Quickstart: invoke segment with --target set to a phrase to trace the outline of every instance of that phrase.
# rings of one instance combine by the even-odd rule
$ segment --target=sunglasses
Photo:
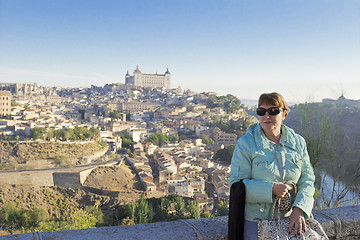
[[[256,110],[257,115],[262,116],[264,116],[268,111],[269,115],[273,115],[271,116],[277,115],[284,110],[278,107],[271,107],[267,109],[260,107]]]

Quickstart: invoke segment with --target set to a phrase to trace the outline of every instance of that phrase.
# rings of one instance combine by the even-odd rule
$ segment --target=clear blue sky
[[[198,92],[212,91],[224,94],[231,93],[242,99],[257,99],[262,92],[279,91],[290,102],[303,102],[307,100],[319,100],[326,97],[335,98],[344,91],[347,98],[360,99],[360,0],[180,0],[0,0],[0,82],[26,82],[46,86],[79,87],[102,86],[108,83],[123,82],[127,69],[132,74],[137,64],[144,73],[165,73],[167,66],[172,74],[172,87],[180,87]]]

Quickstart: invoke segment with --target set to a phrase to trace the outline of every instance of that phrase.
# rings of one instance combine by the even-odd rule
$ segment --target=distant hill
[[[243,99],[240,99],[241,103],[242,104],[246,105],[248,107],[252,107],[257,105],[258,100]]]

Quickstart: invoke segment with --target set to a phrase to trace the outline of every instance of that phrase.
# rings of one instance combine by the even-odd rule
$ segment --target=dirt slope
[[[122,164],[121,166],[101,167],[93,171],[85,182],[85,189],[68,189],[60,187],[36,187],[17,185],[12,185],[0,184],[0,209],[5,202],[15,202],[21,208],[30,208],[34,206],[40,206],[46,210],[49,216],[58,217],[65,208],[79,208],[88,205],[100,207],[104,214],[106,223],[112,224],[113,212],[121,205],[126,204],[139,199],[143,192],[142,186],[132,169],[127,164]]]

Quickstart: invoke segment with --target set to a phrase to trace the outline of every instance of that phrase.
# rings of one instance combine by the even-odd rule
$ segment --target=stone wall
[[[11,240],[15,239],[22,240],[38,239],[55,240],[81,240],[92,239],[111,240],[115,239],[138,240],[223,240],[227,239],[227,217],[216,217],[212,218],[207,218],[184,220],[180,220],[172,222],[164,222],[126,226],[105,227],[92,229],[75,230],[52,232],[39,232],[29,233],[7,236],[0,236],[0,240],[7,239]],[[351,240],[360,239],[360,206],[350,206],[324,210],[313,211],[314,216],[322,225],[325,231],[331,239]]]
[[[99,166],[94,166],[96,167],[90,167],[79,170],[56,172],[53,173],[54,185],[59,186],[61,186],[67,188],[74,188],[72,189],[78,188],[82,188],[84,183],[91,172]],[[103,165],[98,165],[100,166],[107,165],[105,164],[101,164]],[[116,162],[112,163],[115,164]]]
[[[68,188],[80,188],[88,176],[95,167],[88,167],[86,168],[56,170],[58,169],[40,170],[34,170],[6,171],[2,171],[0,174],[0,183],[4,183],[12,185],[28,185],[40,187],[41,186],[45,186],[47,187],[56,185]]]
[[[53,170],[22,170],[18,171],[2,171],[0,174],[0,183],[4,183],[14,185],[21,185],[42,186],[52,186],[54,185],[53,176]]]
[[[61,186],[69,188],[78,188],[82,186],[88,176],[95,167],[89,167],[79,168],[75,167],[73,168],[65,168],[61,169],[57,168],[41,169],[24,170],[2,171],[0,173],[0,183],[3,183],[13,185],[17,185],[46,186],[55,186],[53,185]],[[106,150],[102,150],[90,156],[88,156],[86,161],[91,160],[98,159],[106,154]],[[108,164],[99,163],[98,166],[105,166]],[[112,165],[116,164],[116,162],[109,164]]]

